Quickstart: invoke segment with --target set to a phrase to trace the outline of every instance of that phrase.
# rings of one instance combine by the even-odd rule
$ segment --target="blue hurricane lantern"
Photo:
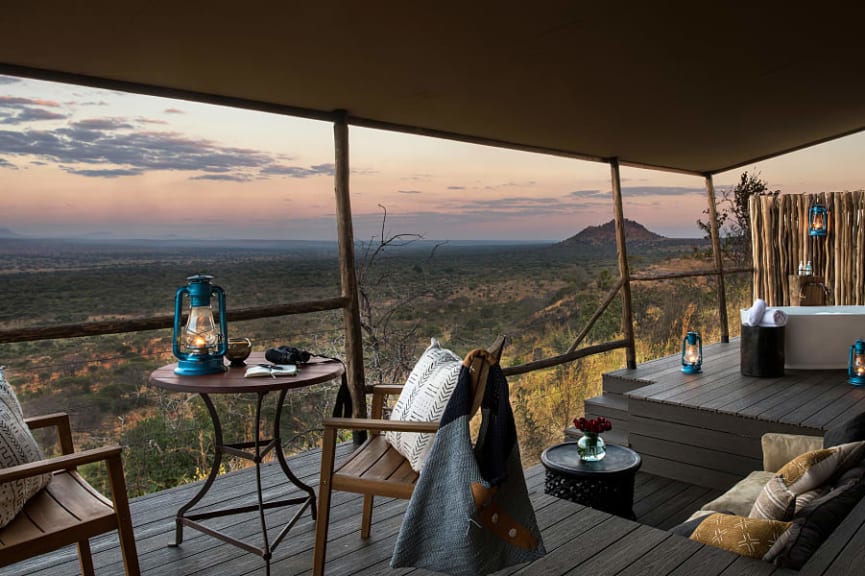
[[[823,237],[827,235],[828,219],[828,210],[818,202],[809,209],[809,235],[813,237]]]
[[[179,359],[175,374],[188,376],[212,374],[225,371],[223,359],[226,352],[228,338],[225,314],[225,295],[223,289],[211,283],[213,276],[198,274],[187,278],[187,284],[176,291],[173,333],[173,354]],[[188,301],[189,305],[186,324],[181,328],[184,300]],[[214,320],[213,308],[210,300],[215,296],[218,306],[218,322]]]
[[[699,332],[689,331],[683,339],[682,346],[682,357],[681,361],[682,365],[681,371],[686,374],[694,374],[701,373],[702,358],[702,340]]]
[[[860,386],[865,385],[865,342],[857,339],[855,343],[850,347],[848,369],[849,383],[855,386]]]

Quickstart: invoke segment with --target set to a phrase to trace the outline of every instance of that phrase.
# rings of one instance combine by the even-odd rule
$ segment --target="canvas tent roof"
[[[865,81],[856,2],[812,4],[803,10],[788,2],[718,2],[452,1],[377,0],[372,2],[327,0],[246,2],[208,1],[43,1],[7,3],[3,9],[3,32],[0,36],[0,72],[84,83],[329,118],[334,110],[344,109],[353,124],[392,128],[596,159],[617,158],[622,163],[702,173],[719,172],[865,128]]]

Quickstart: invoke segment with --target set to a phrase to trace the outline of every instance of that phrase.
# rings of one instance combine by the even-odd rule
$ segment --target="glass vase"
[[[593,462],[602,460],[605,456],[606,451],[604,439],[596,433],[585,433],[578,441],[577,446],[579,455],[582,461]]]

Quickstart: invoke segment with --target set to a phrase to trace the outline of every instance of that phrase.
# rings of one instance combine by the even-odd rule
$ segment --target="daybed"
[[[865,413],[836,428],[827,432],[824,438],[772,433],[762,436],[764,470],[752,472],[717,499],[707,503],[673,531],[694,540],[738,553],[772,562],[779,566],[796,569],[802,568],[845,518],[861,502],[865,489]]]

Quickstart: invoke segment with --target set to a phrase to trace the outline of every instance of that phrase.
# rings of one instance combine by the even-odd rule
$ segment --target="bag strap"
[[[469,414],[470,419],[476,414],[482,403],[488,379],[489,372],[489,368],[499,362],[506,342],[507,337],[502,334],[489,349],[477,349],[470,351],[465,357],[462,365],[469,370],[471,379],[472,391],[473,396],[471,410]]]

